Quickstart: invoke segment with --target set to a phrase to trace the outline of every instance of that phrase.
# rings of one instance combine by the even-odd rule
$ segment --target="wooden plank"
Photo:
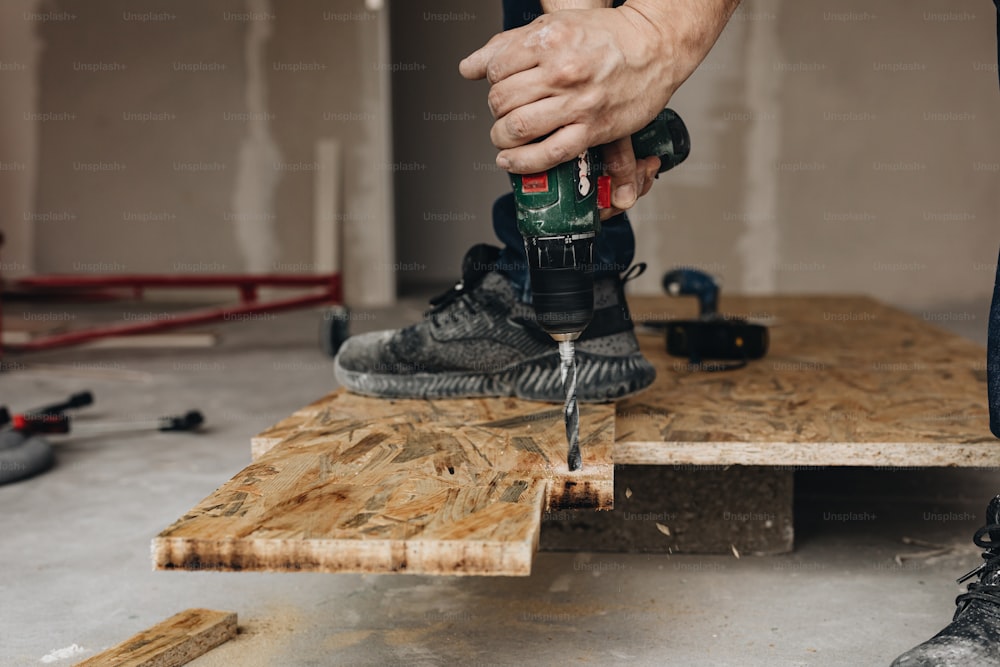
[[[187,609],[138,634],[110,649],[79,663],[77,667],[177,667],[186,664],[237,635],[237,614],[230,612],[201,609]]]
[[[796,466],[1000,466],[1000,445],[989,433],[985,378],[985,351],[980,346],[919,319],[864,297],[748,297],[724,299],[720,311],[766,319],[771,325],[771,347],[768,356],[738,371],[715,373],[691,372],[684,360],[667,356],[661,335],[641,335],[641,348],[657,369],[658,378],[652,389],[618,404],[614,460],[621,464],[726,464]],[[695,316],[693,302],[663,298],[634,299],[635,319],[678,319]]]
[[[610,456],[613,440],[614,409],[612,405],[585,406],[581,415],[581,443],[584,453],[584,470],[570,473],[565,463],[566,443],[561,410],[556,406],[509,399],[478,399],[437,401],[372,399],[340,391],[303,409],[259,439],[254,462],[153,540],[154,565],[161,569],[195,569],[503,575],[528,575],[536,549],[542,512],[550,508],[609,508],[613,503],[613,466]],[[277,446],[266,446],[270,440],[281,440]]]
[[[690,372],[685,361],[666,356],[662,335],[640,335],[640,345],[659,373],[656,383],[645,392],[612,406],[584,406],[585,471],[571,474],[565,467],[565,441],[559,407],[507,399],[436,401],[378,400],[337,392],[306,407],[259,435],[253,442],[254,463],[154,540],[156,567],[477,574],[527,574],[538,537],[538,514],[579,507],[612,507],[614,462],[621,464],[718,466],[739,465],[768,466],[781,473],[799,465],[932,466],[1000,466],[1000,446],[989,434],[985,392],[985,354],[981,347],[866,297],[811,297],[725,298],[721,311],[767,321],[772,330],[769,356],[733,373]],[[636,320],[693,318],[694,301],[662,298],[633,298],[632,311]]]
[[[485,455],[491,459],[499,457],[492,465],[505,470],[519,469],[550,481],[546,508],[584,508],[607,509],[613,505],[613,461],[611,455],[615,414],[613,405],[581,405],[581,444],[585,457],[584,469],[570,474],[565,463],[566,443],[561,406],[508,398],[441,400],[388,400],[365,397],[339,390],[307,406],[252,439],[252,457],[256,461],[280,442],[282,446],[307,446],[320,442],[326,447],[341,447],[351,441],[344,434],[356,434],[359,427],[369,423],[391,426],[403,423],[412,425],[414,432],[465,434],[462,446],[475,446],[481,438],[492,443]]]

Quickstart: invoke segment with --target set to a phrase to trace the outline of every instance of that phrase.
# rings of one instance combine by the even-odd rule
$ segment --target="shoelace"
[[[436,323],[440,323],[442,317],[455,315],[449,311],[452,305],[462,308],[471,316],[476,316],[483,305],[466,286],[464,281],[458,281],[453,287],[430,300],[431,308],[426,314]]]
[[[988,524],[975,532],[973,540],[976,545],[984,550],[982,556],[984,562],[957,580],[958,583],[962,583],[978,574],[980,581],[969,584],[967,592],[958,596],[955,603],[960,605],[959,609],[963,608],[965,603],[975,599],[993,602],[1000,600],[1000,584],[985,584],[981,582],[985,579],[1000,572],[1000,542],[993,541],[991,531],[1000,531],[1000,524]],[[984,538],[989,537],[989,542]]]
[[[430,299],[430,303],[432,307],[431,312],[436,312],[443,309],[466,293],[463,279],[459,280],[456,284],[444,292]]]

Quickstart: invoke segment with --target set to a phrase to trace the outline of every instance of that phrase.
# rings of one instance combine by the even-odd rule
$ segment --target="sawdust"
[[[87,651],[88,650],[74,643],[67,647],[60,649],[54,649],[40,659],[40,662],[45,663],[51,663],[67,659]]]
[[[285,663],[282,657],[294,652],[293,644],[297,633],[302,630],[302,614],[297,608],[291,607],[270,608],[251,617],[239,616],[238,634],[235,638],[208,652],[197,660],[198,667],[229,667],[234,664],[243,667],[269,667]]]

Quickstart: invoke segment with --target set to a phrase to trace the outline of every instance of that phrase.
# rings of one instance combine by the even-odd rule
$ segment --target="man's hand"
[[[492,143],[501,150],[497,160],[498,165],[515,173],[531,173],[545,170],[580,154],[589,147],[604,144],[629,135],[662,109],[672,90],[661,84],[667,77],[667,64],[658,52],[661,40],[652,24],[636,12],[624,7],[616,9],[565,10],[541,16],[529,25],[501,33],[460,63],[461,75],[471,79],[487,78],[491,84],[488,102],[496,121],[491,132]],[[554,133],[540,143],[529,143],[549,133]]]
[[[605,156],[612,179],[612,201],[617,209],[629,208],[651,185],[656,159],[636,162],[628,138],[664,108],[672,94],[707,54],[739,0],[677,0],[667,3],[654,0],[628,0],[623,7],[569,10],[543,15],[527,26],[501,33],[460,63],[461,74],[470,79],[488,79],[491,84],[488,101],[496,121],[490,135],[498,150],[497,166],[517,174],[543,171],[582,153],[588,147],[606,144]]]

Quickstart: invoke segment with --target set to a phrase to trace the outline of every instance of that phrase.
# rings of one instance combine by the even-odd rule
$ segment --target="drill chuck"
[[[525,241],[531,281],[534,307],[540,326],[556,340],[575,340],[590,323],[594,312],[594,282],[593,251],[595,234],[591,232],[566,236],[538,237],[526,237]]]

